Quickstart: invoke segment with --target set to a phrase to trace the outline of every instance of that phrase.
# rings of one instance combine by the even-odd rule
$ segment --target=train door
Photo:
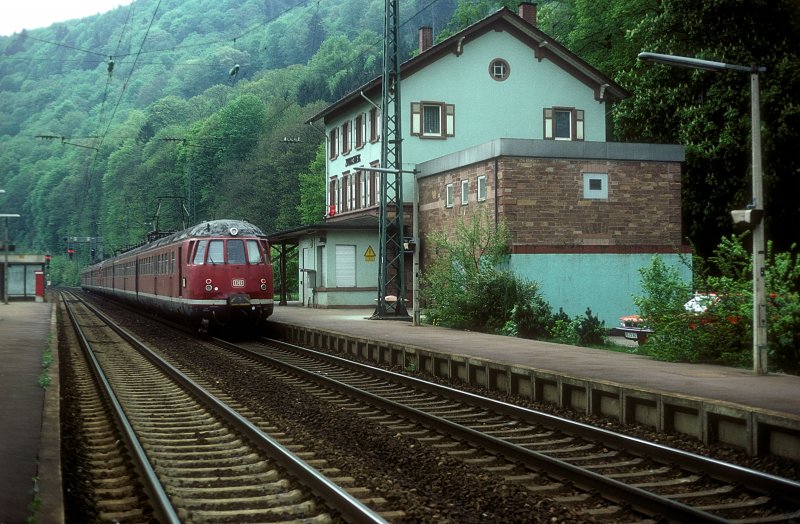
[[[168,262],[169,284],[169,297],[177,297],[175,282],[176,284],[175,268],[176,254],[177,253],[173,250],[168,253],[169,258]]]
[[[183,293],[183,251],[182,246],[179,246],[177,256],[177,269],[178,273],[177,278],[177,282],[178,290],[177,295],[182,297]]]
[[[134,262],[135,276],[135,287],[134,291],[136,295],[137,301],[138,299],[139,287],[139,278],[140,268],[139,259],[137,256]]]
[[[152,269],[153,279],[153,292],[154,296],[158,296],[158,278],[160,270],[160,266],[159,263],[161,259],[161,255],[153,255],[152,260],[152,265],[153,271]]]

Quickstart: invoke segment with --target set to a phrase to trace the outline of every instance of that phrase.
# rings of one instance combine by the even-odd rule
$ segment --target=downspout
[[[419,235],[419,196],[417,170],[415,169],[413,175],[412,220],[412,235],[415,240],[415,245],[413,254],[412,285],[412,326],[421,326],[420,304],[419,297],[420,290],[419,283],[420,259],[420,249],[421,243]]]
[[[498,160],[496,157],[494,160],[494,202],[495,226],[497,230],[499,223],[499,203],[498,198],[499,194],[498,187]]]
[[[367,97],[363,92],[364,91],[360,91],[360,94],[365,100],[379,111],[380,111],[380,107],[378,106]]]

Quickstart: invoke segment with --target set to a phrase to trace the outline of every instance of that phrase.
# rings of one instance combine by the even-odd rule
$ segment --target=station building
[[[521,276],[538,283],[544,298],[555,308],[563,307],[570,316],[582,314],[588,307],[611,327],[620,316],[635,311],[632,296],[641,293],[639,270],[658,254],[688,281],[691,277],[689,250],[682,240],[681,207],[681,172],[685,149],[678,145],[608,142],[607,120],[612,104],[632,95],[536,27],[536,4],[523,3],[516,14],[505,7],[434,46],[431,28],[419,29],[419,54],[400,65],[403,190],[405,237],[418,230],[422,273],[433,255],[426,247],[426,237],[435,231],[452,232],[458,223],[479,212],[507,224],[512,236],[510,267]],[[297,246],[299,261],[299,296],[308,307],[374,307],[380,270],[378,220],[381,174],[367,169],[381,166],[381,77],[336,101],[308,121],[324,123],[326,135],[326,216],[319,223],[270,235],[272,244]]]
[[[0,289],[4,291],[0,295],[0,300],[4,300],[6,296],[11,300],[21,300],[40,301],[44,300],[45,278],[46,259],[45,255],[9,253],[7,257],[7,265],[4,251],[0,253]],[[5,289],[6,281],[5,271],[7,266],[8,272],[8,296]]]

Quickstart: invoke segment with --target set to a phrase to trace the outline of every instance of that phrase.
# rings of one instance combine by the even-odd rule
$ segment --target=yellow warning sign
[[[368,246],[364,254],[365,261],[370,262],[374,262],[376,257],[376,255],[372,247],[373,246]]]

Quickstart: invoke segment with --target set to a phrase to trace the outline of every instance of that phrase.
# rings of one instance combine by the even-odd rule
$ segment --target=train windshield
[[[224,244],[223,240],[211,240],[209,243],[207,261],[208,264],[224,264]]]
[[[261,251],[259,248],[258,241],[254,240],[247,240],[247,245],[248,263],[254,265],[262,263],[262,256]]]
[[[207,245],[208,240],[202,240],[197,244],[197,248],[195,252],[195,256],[193,262],[195,264],[202,265],[204,262]]]
[[[246,263],[244,241],[242,240],[227,240],[227,264],[237,264],[242,265]]]
[[[232,239],[227,241],[221,240],[201,240],[197,244],[192,262],[196,265],[210,264],[253,265],[264,264],[264,254],[257,240]]]

